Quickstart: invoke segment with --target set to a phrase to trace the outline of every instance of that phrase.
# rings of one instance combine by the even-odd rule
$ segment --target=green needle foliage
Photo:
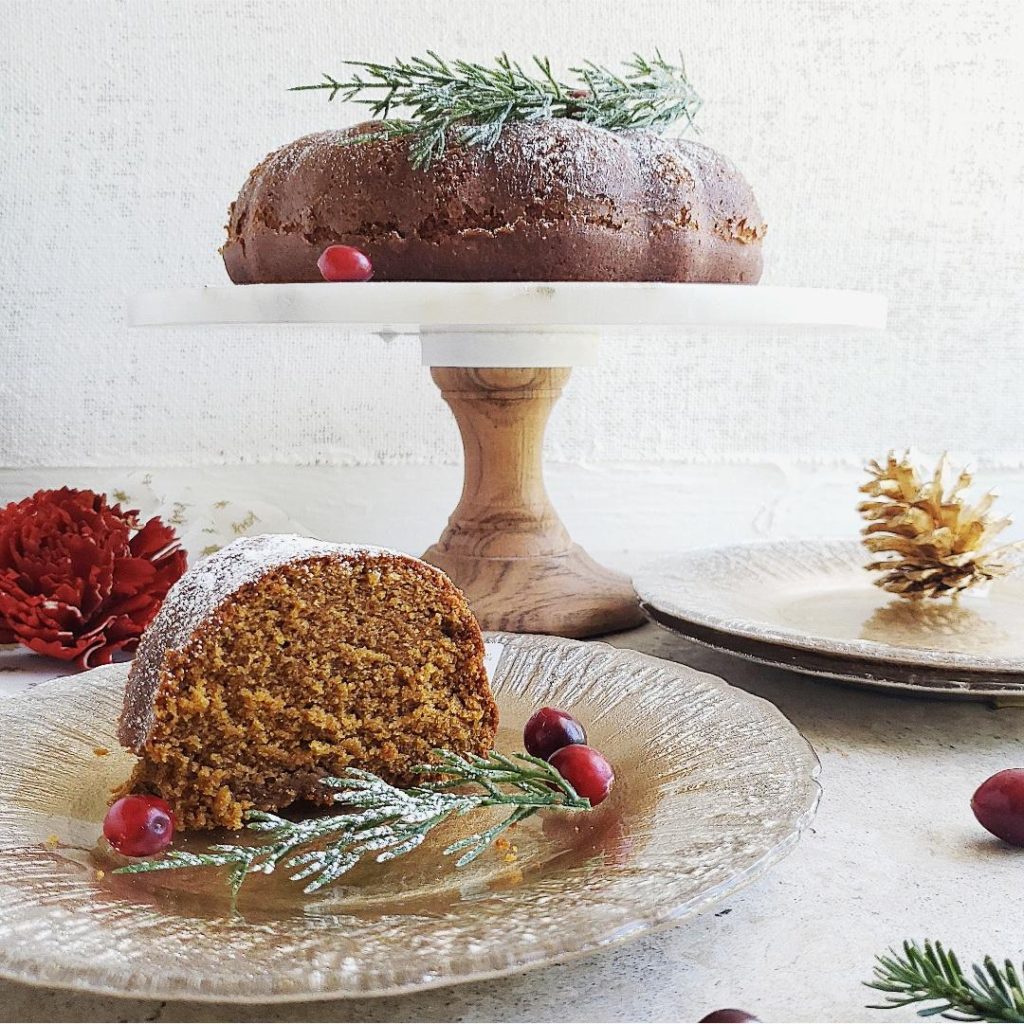
[[[339,97],[367,106],[379,122],[375,131],[351,137],[353,144],[379,138],[410,137],[409,160],[418,168],[425,168],[453,142],[465,146],[493,147],[508,122],[554,117],[579,120],[613,131],[641,128],[662,129],[681,121],[690,127],[702,101],[688,79],[681,58],[678,65],[669,64],[658,52],[652,60],[635,54],[618,73],[588,60],[570,70],[577,80],[566,83],[555,78],[548,59],[534,56],[529,71],[503,53],[492,66],[461,60],[447,61],[431,50],[424,56],[385,64],[363,61],[343,62],[359,70],[341,81],[325,73],[323,82],[295,87],[292,91],[327,91],[329,101]],[[408,109],[408,118],[391,117],[395,109]]]
[[[179,869],[226,868],[232,895],[236,895],[249,874],[270,874],[281,864],[293,881],[306,881],[303,891],[309,894],[325,887],[355,866],[364,855],[372,855],[377,862],[386,862],[414,850],[439,824],[483,807],[506,806],[510,812],[494,826],[461,839],[444,849],[446,854],[460,854],[454,865],[459,868],[473,861],[506,830],[545,808],[577,812],[591,807],[550,764],[527,754],[503,755],[493,751],[485,758],[474,755],[463,757],[444,750],[434,750],[436,762],[417,766],[414,771],[434,778],[408,790],[394,787],[370,772],[350,768],[343,777],[324,778],[323,784],[336,792],[335,801],[351,808],[348,813],[294,821],[266,812],[247,812],[246,828],[269,836],[270,842],[257,846],[215,845],[206,854],[172,850],[160,859],[139,861],[114,872],[128,874]]]
[[[942,943],[925,940],[923,947],[915,942],[903,942],[902,953],[893,950],[877,958],[873,980],[864,984],[887,994],[885,1004],[869,1008],[894,1009],[918,1003],[934,1003],[916,1011],[922,1017],[941,1015],[953,1021],[1024,1022],[1024,969],[1020,970],[1007,958],[1001,967],[989,956],[965,974],[954,952],[943,947]]]

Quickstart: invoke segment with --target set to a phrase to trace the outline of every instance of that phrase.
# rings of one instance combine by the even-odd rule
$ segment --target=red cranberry
[[[587,740],[585,729],[578,720],[566,712],[552,707],[542,707],[531,716],[524,728],[524,744],[527,752],[544,760],[549,760],[552,754],[563,747],[574,744],[585,744]]]
[[[740,1009],[730,1008],[724,1008],[711,1012],[700,1020],[699,1024],[730,1024],[744,1022],[756,1022],[760,1019]]]
[[[549,763],[570,783],[579,796],[589,798],[592,807],[599,804],[610,794],[614,781],[614,774],[611,766],[601,753],[588,745],[574,744],[560,748],[549,759]]]
[[[1014,846],[1024,847],[1024,769],[1005,769],[992,776],[979,787],[972,798],[971,807],[980,824],[997,837]]]
[[[116,800],[107,811],[103,824],[103,833],[114,849],[125,856],[140,857],[151,855],[166,849],[172,842],[174,831],[174,815],[168,804],[158,797],[145,795],[132,795]]]
[[[373,275],[373,267],[368,257],[359,248],[343,245],[331,245],[324,250],[318,260],[317,264],[322,276],[326,281],[339,282],[368,281]]]

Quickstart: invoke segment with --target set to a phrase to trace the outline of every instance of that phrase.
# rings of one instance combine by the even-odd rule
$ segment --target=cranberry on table
[[[1024,847],[1024,768],[1002,770],[992,776],[979,787],[972,798],[971,807],[979,823],[995,836],[1014,846]]]
[[[585,730],[581,723],[567,712],[551,707],[542,707],[531,716],[524,728],[524,745],[527,753],[544,760],[549,760],[552,754],[563,747],[574,744],[586,744],[587,738]]]
[[[323,279],[332,282],[360,282],[369,280],[373,275],[373,267],[368,257],[359,248],[343,245],[331,245],[324,250],[318,260],[317,264]]]
[[[103,833],[113,848],[124,856],[141,857],[161,852],[172,843],[174,831],[174,817],[170,806],[159,797],[144,795],[132,795],[116,800],[107,811],[103,824]]]
[[[581,744],[567,745],[558,750],[549,758],[549,762],[570,784],[579,796],[589,799],[592,807],[599,804],[610,794],[614,781],[614,774],[611,766],[601,753],[592,747]]]
[[[740,1009],[730,1008],[724,1008],[711,1012],[700,1020],[699,1024],[740,1024],[740,1022],[756,1022],[760,1019]]]

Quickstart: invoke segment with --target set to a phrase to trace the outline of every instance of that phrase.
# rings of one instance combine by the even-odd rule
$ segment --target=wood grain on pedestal
[[[430,371],[458,422],[466,458],[462,497],[440,539],[422,557],[446,571],[465,593],[483,628],[584,637],[637,625],[643,620],[629,578],[595,563],[570,537],[545,492],[542,463],[543,436],[550,412],[569,376],[569,368],[467,368],[435,367]]]

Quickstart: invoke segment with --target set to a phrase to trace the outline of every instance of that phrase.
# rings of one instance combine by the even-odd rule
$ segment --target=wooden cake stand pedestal
[[[179,289],[139,294],[130,301],[129,320],[134,326],[293,324],[340,324],[350,333],[420,334],[424,361],[457,421],[464,447],[465,472],[462,496],[439,540],[426,551],[423,558],[445,570],[464,591],[483,628],[586,637],[637,625],[644,619],[628,577],[599,565],[571,539],[545,492],[542,464],[543,437],[548,418],[574,366],[596,363],[598,338],[668,328],[685,338],[685,328],[776,326],[786,328],[815,326],[878,328],[885,326],[886,306],[882,296],[843,290],[730,285],[571,282],[547,283],[371,282],[364,284],[282,284]]]
[[[543,438],[550,412],[571,372],[568,367],[500,368],[432,367],[431,374],[458,423],[463,442],[465,466],[462,496],[438,542],[427,549],[422,558],[444,570],[461,587],[484,628],[583,637],[624,629],[639,624],[644,618],[629,578],[597,564],[569,535],[545,491],[542,461]]]

